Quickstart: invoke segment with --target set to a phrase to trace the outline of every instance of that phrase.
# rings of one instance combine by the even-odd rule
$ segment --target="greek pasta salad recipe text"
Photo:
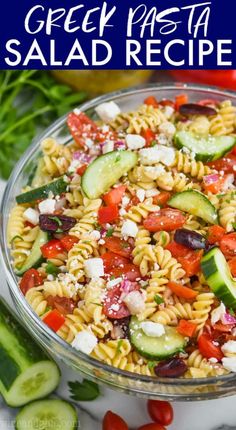
[[[174,100],[157,100],[149,96],[137,110],[125,113],[113,101],[100,104],[95,108],[98,120],[94,121],[77,109],[68,115],[67,124],[72,137],[71,143],[65,146],[50,137],[42,141],[42,154],[32,180],[15,199],[17,203],[10,213],[8,228],[8,239],[15,271],[20,278],[19,287],[32,308],[52,330],[78,350],[102,362],[122,370],[149,376],[199,378],[222,375],[236,371],[236,273],[236,108],[229,101],[205,100],[193,103],[183,93]]]

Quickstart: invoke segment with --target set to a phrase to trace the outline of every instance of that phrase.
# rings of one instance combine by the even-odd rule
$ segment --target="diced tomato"
[[[178,257],[182,257],[187,255],[191,250],[187,247],[174,241],[172,241],[164,248],[170,251],[173,257],[177,259]]]
[[[220,248],[226,259],[231,259],[236,256],[236,232],[234,232],[224,235],[220,241]]]
[[[177,327],[177,331],[184,336],[191,337],[193,337],[195,334],[196,333],[197,325],[187,320],[181,319]]]
[[[124,257],[129,258],[132,252],[132,248],[130,244],[128,242],[121,239],[117,237],[106,237],[105,239],[104,237],[105,243],[105,245],[108,250],[113,252],[114,253]]]
[[[166,191],[163,191],[153,197],[153,204],[155,204],[161,206],[165,206],[169,199],[170,199],[171,195],[170,193]]]
[[[207,177],[212,176],[212,180],[207,180],[207,182],[204,178],[206,177],[203,177],[203,186],[206,192],[213,193],[211,194],[216,194],[220,193],[225,182],[227,178],[224,176],[214,175],[210,175]]]
[[[76,302],[69,298],[56,296],[48,296],[47,298],[47,302],[50,307],[55,308],[63,315],[71,314],[75,308],[76,306]]]
[[[153,106],[153,107],[157,108],[158,106],[158,102],[154,96],[150,96],[148,97],[144,100],[144,104]]]
[[[77,168],[76,173],[81,176],[85,173],[86,170],[88,165],[86,164],[83,165]]]
[[[235,155],[231,153],[220,159],[213,161],[207,163],[207,165],[214,169],[218,171],[223,171],[226,173],[232,173],[236,174],[236,155]]]
[[[127,317],[130,315],[130,312],[126,305],[122,302],[121,297],[123,291],[119,285],[117,286],[116,286],[111,289],[110,288],[106,294],[106,295],[103,306],[103,313],[108,317],[114,319],[119,319]],[[137,292],[140,288],[139,284],[136,282],[132,282],[129,289],[129,292],[137,290]]]
[[[205,334],[201,334],[198,339],[198,347],[200,351],[203,356],[204,357],[208,358],[208,359],[212,357],[215,358],[220,361],[223,357],[223,354],[219,346],[215,345],[214,344],[212,339],[210,335],[203,333]]]
[[[230,333],[233,327],[235,327],[235,324],[225,324],[218,322],[214,324],[213,327],[214,330],[221,333],[223,332],[224,333]],[[215,337],[215,334],[212,335]]]
[[[180,210],[168,208],[163,208],[156,212],[154,212],[150,213],[146,219],[144,220],[143,224],[146,229],[151,232],[155,232],[164,230],[167,231],[172,231],[182,227],[184,225],[186,218]]]
[[[40,248],[42,253],[43,257],[48,259],[57,257],[60,254],[64,251],[64,248],[60,240],[56,239],[52,239]]]
[[[149,147],[155,139],[155,134],[152,130],[148,128],[149,129],[144,130],[142,133],[142,138],[143,136],[146,141],[146,145],[144,146]]]
[[[75,244],[78,243],[79,239],[77,237],[70,235],[64,235],[60,240],[61,243],[63,247],[66,251],[70,251]]]
[[[190,250],[188,254],[184,257],[178,257],[177,260],[182,266],[186,273],[186,276],[190,277],[196,275],[200,270],[200,262],[203,254],[203,250],[193,251],[195,250]]]
[[[21,290],[24,295],[26,294],[28,290],[36,286],[38,286],[42,284],[43,282],[43,280],[40,274],[36,269],[32,268],[25,272],[19,284]]]
[[[110,273],[111,270],[117,267],[119,267],[122,271],[123,266],[129,263],[129,259],[126,258],[120,255],[116,254],[112,252],[107,252],[101,255],[102,260],[103,258],[104,269],[105,273]]]
[[[164,106],[169,106],[173,108],[174,110],[175,106],[175,105],[173,101],[166,99],[162,99],[159,103],[159,105]]]
[[[235,145],[233,149],[232,149],[230,154],[232,154],[236,156],[236,147]]]
[[[188,96],[185,94],[180,94],[175,97],[175,107],[177,111],[181,105],[188,103]]]
[[[171,289],[171,291],[179,297],[186,298],[184,299],[191,300],[195,299],[198,294],[198,292],[193,290],[190,288],[182,285],[175,282],[168,282],[167,286]]]
[[[233,277],[236,277],[236,256],[234,257],[230,260],[228,262],[231,273]]]
[[[209,243],[211,244],[215,244],[219,243],[222,238],[225,234],[225,229],[222,227],[218,225],[212,225],[214,226],[210,226],[208,230],[208,238],[207,238]]]
[[[102,428],[102,430],[128,430],[128,426],[124,420],[118,415],[114,413],[111,411],[107,411],[103,419]]]
[[[102,197],[107,206],[116,205],[118,205],[121,201],[126,189],[126,187],[125,185],[121,185],[116,188],[114,188],[107,193],[102,196],[104,197]]]
[[[112,205],[105,207],[101,207],[98,211],[98,221],[100,224],[109,223],[115,221],[119,218],[119,212],[118,205]]]
[[[43,318],[43,320],[53,331],[57,332],[65,322],[65,317],[56,309],[55,309],[51,311]]]
[[[138,280],[136,279],[141,278],[139,267],[131,263],[127,263],[129,264],[126,264],[122,267],[117,267],[113,269],[111,269],[109,273],[114,276],[117,277],[124,275],[126,279],[132,282]]]
[[[147,406],[148,412],[152,420],[159,423],[163,425],[169,425],[172,423],[174,414],[172,405],[168,402],[167,401],[153,400],[148,400],[147,402]]]
[[[98,130],[97,126],[94,121],[91,120],[87,115],[82,112],[81,112],[77,114],[74,112],[70,112],[67,118],[67,124],[71,134],[75,141],[79,146],[85,146],[86,140],[84,139],[89,138],[90,138],[95,140],[98,132]]]

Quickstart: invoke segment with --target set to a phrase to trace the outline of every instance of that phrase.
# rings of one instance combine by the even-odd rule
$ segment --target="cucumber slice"
[[[227,306],[236,309],[236,281],[234,281],[232,277],[226,260],[223,254],[219,248],[214,248],[205,254],[201,261],[201,266],[203,273],[210,288],[217,297]]]
[[[18,204],[27,203],[37,200],[41,200],[47,198],[51,192],[54,196],[59,195],[66,191],[68,184],[67,180],[66,182],[63,176],[59,178],[42,186],[16,196],[16,200]]]
[[[206,137],[201,137],[194,134],[190,132],[185,131],[181,131],[176,133],[174,138],[175,144],[178,148],[186,147],[195,154],[195,159],[207,162],[207,161],[216,160],[222,157],[225,153],[229,152],[236,143],[236,139],[232,136],[213,136],[209,135]]]
[[[120,177],[126,173],[137,164],[138,157],[137,153],[130,151],[114,151],[103,155],[99,157],[91,163],[87,169],[82,177],[81,185],[84,192],[88,198],[93,199],[97,198],[105,192],[120,179]]]
[[[48,233],[41,230],[40,230],[31,250],[30,254],[27,258],[23,265],[20,269],[16,271],[16,275],[20,276],[24,274],[27,270],[33,267],[36,268],[40,265],[43,260],[43,258],[40,247],[46,243],[47,243],[49,239],[48,237]]]
[[[177,193],[168,201],[168,205],[172,207],[188,213],[196,216],[211,224],[218,224],[218,216],[217,212],[215,208],[206,196],[202,193],[198,191],[194,190],[188,190],[181,192]]]
[[[176,328],[167,326],[165,326],[165,334],[159,337],[151,337],[146,335],[141,328],[141,323],[136,317],[132,317],[129,327],[130,340],[134,348],[138,351],[140,355],[150,359],[164,359],[172,356],[185,347],[186,341],[182,335],[177,332]]]
[[[47,400],[36,401],[26,406],[17,414],[15,424],[15,430],[38,430],[40,429],[45,430],[76,430],[78,423],[77,414],[75,408],[71,404],[67,402],[62,400],[52,399],[45,399]]]
[[[46,396],[55,390],[59,382],[60,376],[60,372],[55,362],[50,359],[48,355],[44,352],[39,347],[20,324],[17,319],[3,299],[0,297],[0,391],[4,399],[9,406],[18,407],[23,405],[33,400]]]

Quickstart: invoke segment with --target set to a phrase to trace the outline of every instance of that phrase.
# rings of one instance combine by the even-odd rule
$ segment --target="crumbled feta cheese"
[[[126,137],[126,141],[127,145],[130,150],[137,150],[144,147],[146,143],[146,141],[142,136],[135,134],[127,134]]]
[[[72,160],[70,165],[68,169],[68,172],[73,173],[74,173],[81,164],[82,163],[78,160],[74,159],[75,160]]]
[[[219,361],[214,357],[210,357],[208,360],[210,363],[215,364]]]
[[[211,324],[213,325],[220,320],[221,320],[222,316],[226,313],[226,309],[224,304],[221,302],[220,306],[219,306],[212,311],[211,314]]]
[[[168,106],[165,106],[163,110],[164,112],[165,117],[168,119],[171,119],[169,118],[173,115],[174,111],[174,108],[170,106],[166,105]]]
[[[89,331],[83,330],[76,334],[76,335],[71,345],[77,350],[82,352],[86,354],[90,354],[96,346],[97,344],[97,339],[95,335]]]
[[[176,131],[176,128],[174,124],[168,121],[169,122],[162,123],[159,127],[159,132],[164,134],[165,135],[170,138],[173,137]]]
[[[116,278],[107,282],[107,288],[112,288],[122,282],[123,278],[121,277],[117,277],[119,278]]]
[[[49,281],[53,281],[54,280],[54,276],[52,274],[48,274],[47,279]]]
[[[156,140],[158,144],[163,145],[168,145],[170,142],[170,138],[169,140],[168,136],[163,133],[159,133],[161,134],[158,134]]]
[[[99,105],[95,108],[95,110],[98,115],[104,122],[108,122],[111,121],[121,112],[119,107],[115,102],[111,101],[109,102],[103,103]]]
[[[228,341],[222,345],[221,350],[222,350],[224,354],[231,353],[236,353],[236,341],[232,340],[230,340]]]
[[[236,372],[236,357],[223,357],[222,362],[223,367],[227,370],[231,372]]]
[[[81,287],[81,284],[77,283],[77,278],[73,275],[69,273],[61,273],[58,275],[58,279],[62,284],[67,291],[68,296],[71,298],[77,294],[78,289],[82,288]],[[75,259],[75,263],[77,267],[77,262]]]
[[[94,230],[89,233],[90,238],[96,241],[97,241],[101,238],[101,234],[98,230]]]
[[[122,199],[122,206],[125,207],[129,204],[130,200],[127,196],[124,196]]]
[[[229,189],[233,188],[234,180],[234,174],[230,174],[226,175],[223,183],[222,190],[223,191],[227,191]]]
[[[100,239],[98,242],[98,244],[103,245],[105,244],[105,240],[104,239]]]
[[[137,196],[141,203],[142,202],[143,202],[145,198],[145,196],[146,194],[144,189],[138,189],[136,193]]]
[[[124,208],[122,208],[119,210],[119,214],[122,216],[126,215],[127,212],[126,211]]]
[[[102,150],[103,154],[105,154],[113,151],[114,149],[114,143],[113,141],[109,141],[107,142],[103,145]]]
[[[85,141],[86,146],[89,148],[91,148],[94,144],[93,140],[89,138],[86,138]]]
[[[157,145],[153,147],[141,149],[139,152],[140,158],[141,163],[145,165],[151,165],[160,162],[167,166],[171,166],[173,163],[175,159],[175,150],[172,148],[161,145]]]
[[[154,270],[157,271],[161,268],[160,267],[158,263],[154,263]]]
[[[129,236],[135,238],[138,232],[138,227],[136,223],[130,220],[126,220],[123,224],[121,229],[121,233],[123,237]]]
[[[37,210],[30,208],[29,208],[25,210],[23,214],[24,219],[34,225],[37,225],[39,222],[39,214]]]
[[[146,190],[146,194],[145,192],[147,198],[153,197],[159,194],[159,191],[156,189],[149,189],[151,190]]]
[[[158,337],[162,336],[165,332],[164,324],[163,326],[162,324],[149,321],[145,321],[140,324],[140,325],[143,331],[147,336],[154,337]]]
[[[123,300],[124,304],[125,303],[129,310],[132,315],[136,315],[144,311],[145,309],[145,303],[143,295],[138,291],[132,291],[126,295]]]
[[[81,110],[79,108],[75,108],[73,111],[76,115],[80,115],[81,114]]]
[[[86,275],[87,277],[92,278],[98,278],[104,276],[104,271],[103,260],[100,258],[91,258],[87,260],[86,260],[84,264]]]
[[[144,167],[144,171],[146,175],[154,180],[155,180],[161,175],[165,173],[165,169],[163,165],[159,164],[155,166],[146,166]]]
[[[38,207],[41,214],[50,214],[54,213],[55,209],[56,201],[53,199],[49,198],[49,199],[44,200],[39,203]]]

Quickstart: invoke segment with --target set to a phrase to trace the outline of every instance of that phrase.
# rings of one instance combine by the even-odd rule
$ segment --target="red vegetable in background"
[[[19,284],[21,290],[24,295],[26,294],[28,290],[34,287],[41,285],[43,282],[43,280],[40,274],[36,269],[32,268],[27,271],[24,274]]]
[[[170,71],[171,75],[179,81],[182,82],[189,82],[193,83],[193,82],[219,86],[230,89],[236,89],[236,71],[234,70],[179,70],[175,69]]]
[[[198,339],[198,347],[200,351],[203,356],[204,357],[208,358],[208,359],[212,357],[218,359],[216,360],[220,360],[223,358],[223,354],[219,346],[215,345],[214,346],[213,339],[207,334],[202,334]]]
[[[166,401],[152,400],[148,400],[147,402],[147,406],[148,412],[152,420],[156,422],[166,426],[171,424],[173,420],[173,409],[170,403]]]
[[[126,423],[120,416],[116,414],[111,411],[107,411],[103,419],[102,429],[105,430],[128,430],[128,427]]]
[[[164,230],[167,231],[172,231],[182,227],[185,222],[186,218],[180,210],[168,208],[163,208],[165,209],[161,209],[157,212],[150,213],[146,219],[144,220],[143,224],[146,229],[151,232],[155,232]]]

